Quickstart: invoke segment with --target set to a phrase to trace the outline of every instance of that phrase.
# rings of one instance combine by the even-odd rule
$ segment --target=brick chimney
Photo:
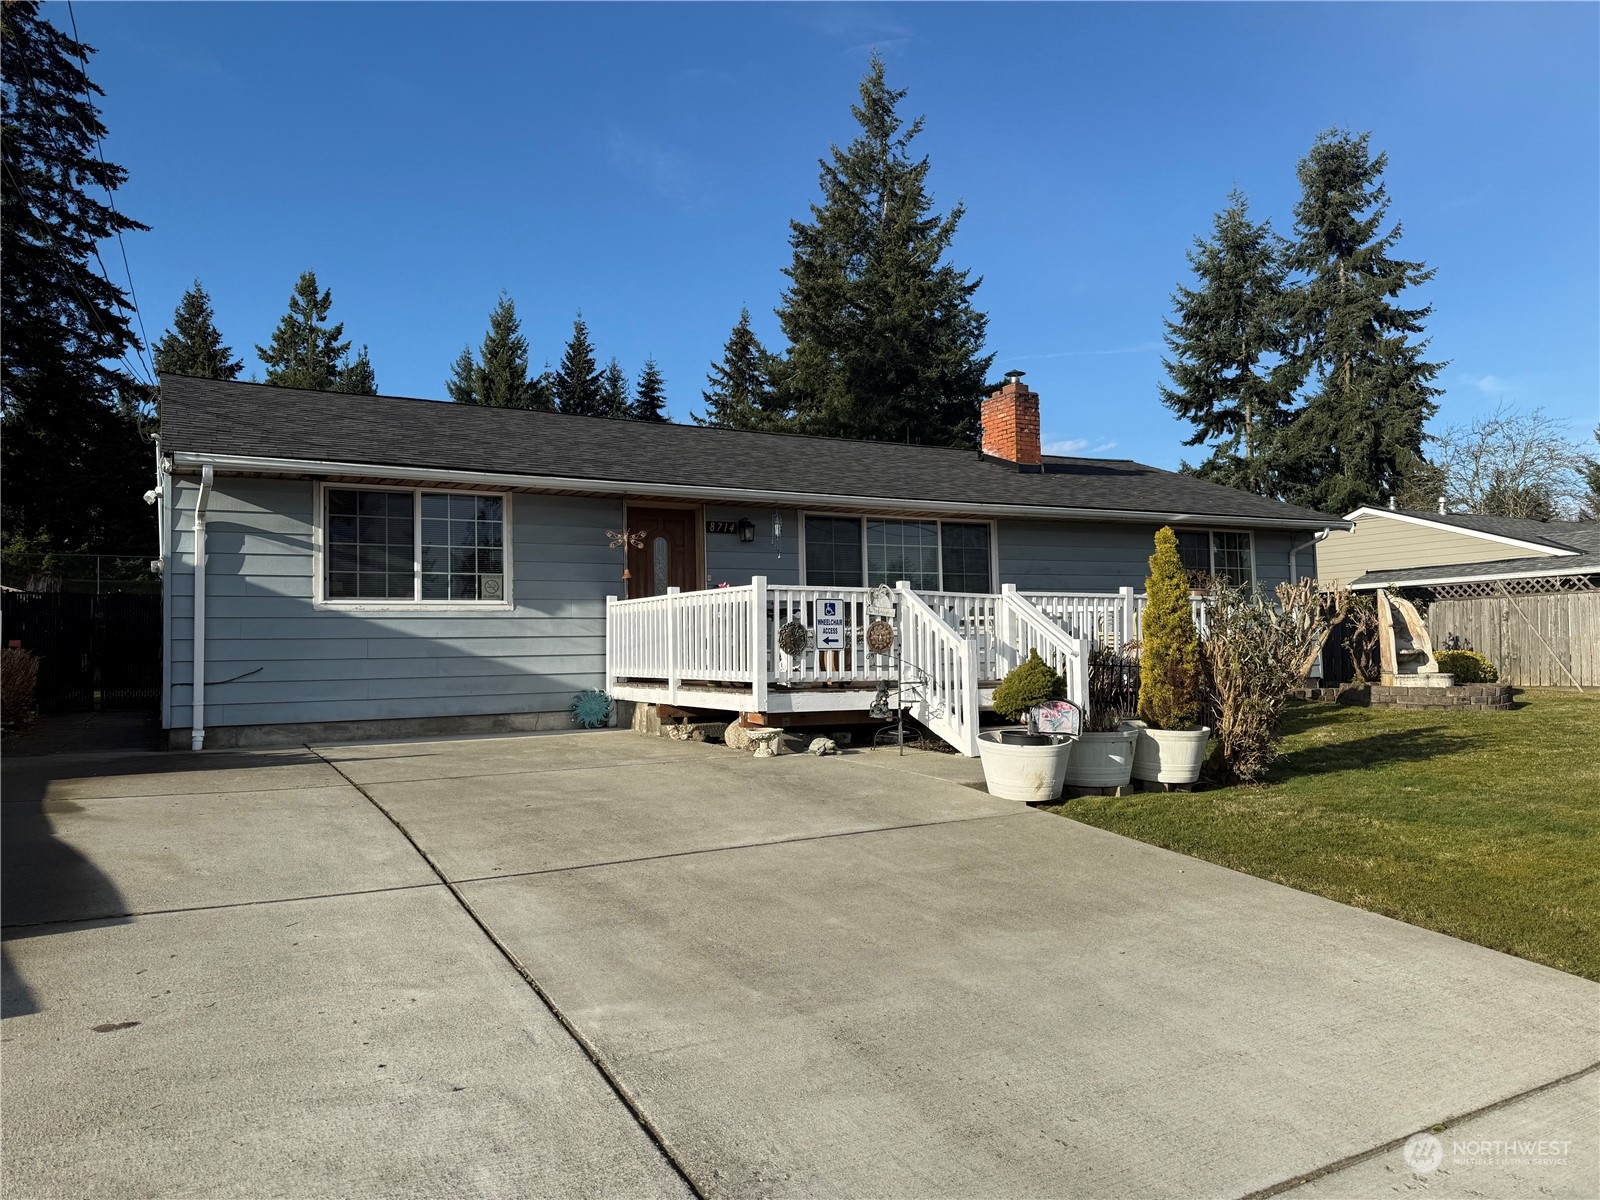
[[[1012,370],[1006,373],[1004,384],[983,402],[981,413],[983,454],[1014,463],[1021,467],[1039,469],[1042,463],[1039,403],[1038,396],[1021,381],[1025,372]]]

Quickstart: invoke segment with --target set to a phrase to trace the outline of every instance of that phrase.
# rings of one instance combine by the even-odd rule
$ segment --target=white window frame
[[[313,608],[321,610],[368,612],[442,612],[459,611],[482,612],[511,611],[515,606],[513,572],[512,493],[487,490],[473,490],[418,486],[393,486],[324,482],[313,485]],[[413,599],[330,599],[327,595],[327,563],[326,524],[327,491],[411,492],[413,505]],[[502,501],[503,597],[499,600],[421,600],[421,564],[420,555],[422,532],[421,500],[423,493],[497,498]]]
[[[1248,538],[1250,579],[1247,590],[1254,591],[1259,589],[1259,575],[1257,567],[1254,530],[1219,527],[1201,527],[1184,524],[1174,526],[1175,532],[1194,533],[1205,533],[1208,552],[1208,574],[1216,575],[1216,552],[1215,535],[1219,533],[1234,534],[1243,534]],[[1191,595],[1200,595],[1198,591],[1191,590]]]
[[[938,586],[935,591],[944,592],[943,539],[943,526],[947,524],[988,526],[989,532],[989,563],[991,592],[978,594],[998,594],[999,563],[997,521],[983,518],[945,518],[910,516],[903,513],[865,512],[861,513],[800,510],[798,536],[799,579],[801,586],[812,587],[833,586],[809,583],[807,578],[806,541],[806,521],[809,516],[840,519],[855,519],[861,527],[861,577],[865,588],[868,575],[868,548],[865,526],[867,520],[889,520],[924,523],[933,522],[938,528]]]

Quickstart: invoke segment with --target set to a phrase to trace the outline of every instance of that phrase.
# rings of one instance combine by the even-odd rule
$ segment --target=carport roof
[[[304,464],[307,474],[426,472],[526,480],[526,484],[639,494],[694,489],[708,498],[769,494],[788,503],[880,500],[900,506],[913,502],[1002,514],[1009,508],[1020,514],[1175,520],[1203,518],[1233,523],[1315,529],[1350,527],[1335,517],[1127,460],[1048,456],[1038,472],[968,450],[767,433],[470,406],[428,400],[319,392],[161,375],[160,414],[163,450],[184,467],[206,461],[247,470],[247,461]]]

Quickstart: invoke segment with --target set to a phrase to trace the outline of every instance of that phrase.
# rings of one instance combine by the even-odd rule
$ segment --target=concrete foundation
[[[524,733],[574,729],[573,717],[567,710],[539,712],[349,721],[292,723],[271,725],[221,726],[206,729],[205,749],[269,748],[354,741],[369,741],[495,733]],[[191,729],[167,729],[164,743],[169,750],[190,749]]]

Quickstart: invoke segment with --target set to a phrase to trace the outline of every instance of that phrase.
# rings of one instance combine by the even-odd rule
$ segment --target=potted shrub
[[[1065,680],[1034,651],[1026,661],[1014,668],[994,691],[994,710],[1010,720],[1027,721],[1025,726],[986,730],[979,734],[979,752],[989,793],[997,797],[1022,801],[1049,801],[1059,798],[1073,741],[1071,735],[1039,733],[1034,709],[1046,702],[1065,698]]]
[[[1138,693],[1138,661],[1103,646],[1091,656],[1089,666],[1089,705],[1084,730],[1074,743],[1066,768],[1065,785],[1074,788],[1119,788],[1129,784],[1139,730],[1123,723],[1136,708]]]
[[[1200,645],[1191,610],[1189,579],[1178,550],[1177,537],[1169,526],[1158,530],[1146,585],[1147,603],[1143,616],[1138,713],[1140,721],[1128,723],[1139,731],[1132,776],[1142,781],[1189,785],[1198,779],[1206,755],[1210,729],[1200,725],[1204,684]]]

